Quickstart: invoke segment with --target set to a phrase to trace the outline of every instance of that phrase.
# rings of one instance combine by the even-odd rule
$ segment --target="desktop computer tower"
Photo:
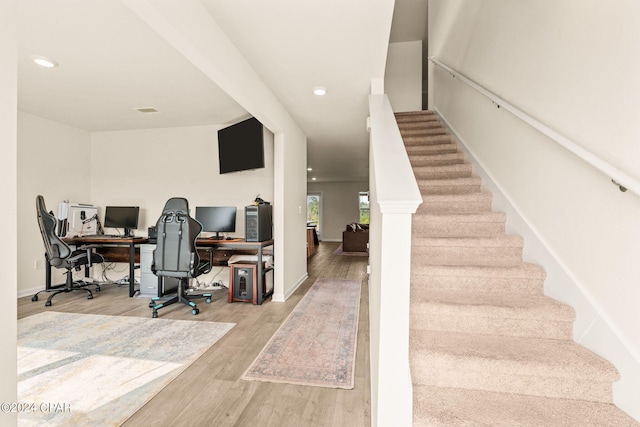
[[[251,205],[245,207],[245,240],[248,242],[259,242],[272,239],[272,205],[268,204],[263,204],[261,205]]]

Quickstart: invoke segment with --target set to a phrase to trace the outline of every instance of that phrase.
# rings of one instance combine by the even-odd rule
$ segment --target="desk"
[[[82,237],[62,238],[66,244],[82,247],[83,246],[95,246],[99,247],[110,246],[129,246],[129,297],[133,297],[136,291],[135,286],[135,250],[136,246],[147,242],[149,240],[145,237],[121,237],[99,236],[86,236]],[[51,266],[47,262],[47,287],[50,287],[50,270]]]
[[[257,302],[259,305],[263,303],[263,298],[272,294],[273,290],[262,296],[264,269],[264,263],[262,260],[263,253],[265,247],[273,245],[274,241],[273,239],[260,242],[248,242],[243,239],[221,240],[206,238],[198,238],[196,241],[196,247],[212,247],[218,249],[243,250],[241,249],[254,250],[257,252],[257,289],[259,290],[258,295]]]

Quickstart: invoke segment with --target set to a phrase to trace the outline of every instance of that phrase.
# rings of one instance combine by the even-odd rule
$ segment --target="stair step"
[[[413,391],[414,402],[413,409],[413,427],[422,427],[502,426],[519,426],[526,427],[553,426],[638,426],[638,423],[613,404],[566,399],[531,396],[509,393],[502,393],[454,388],[439,388],[427,386],[416,386]]]
[[[427,195],[423,195],[423,203],[417,208],[416,215],[434,213],[469,213],[490,211],[493,197],[491,192],[479,192],[477,193],[463,194]]]
[[[506,215],[501,212],[487,212],[479,213],[445,214],[436,213],[430,214],[414,214],[412,222],[412,229],[415,236],[424,237],[468,237],[491,236],[505,233],[505,227]]]
[[[452,153],[437,154],[427,155],[422,154],[416,155],[417,154],[409,155],[410,162],[413,167],[420,166],[441,166],[446,165],[461,164],[465,163],[464,153],[460,152],[456,152]]]
[[[419,385],[460,388],[522,394],[536,396],[586,400],[607,403],[612,403],[612,382],[618,380],[620,376],[611,364],[583,347],[568,340],[554,340],[526,337],[526,338],[416,330],[412,329],[410,333],[410,354],[413,383]]]
[[[458,237],[450,238],[413,236],[412,257],[427,265],[466,265],[489,266],[513,266],[519,264],[522,260],[523,239],[519,236],[507,235],[500,235],[489,237]]]
[[[431,145],[447,143],[454,143],[452,137],[448,134],[437,134],[433,135],[422,135],[404,136],[403,141],[405,146],[408,147],[427,145]]]
[[[442,124],[433,115],[426,120],[414,121],[402,122],[398,122],[398,126],[400,130],[419,129],[424,129],[437,127],[442,129]]]
[[[481,191],[481,179],[478,177],[472,177],[467,178],[430,180],[428,179],[417,179],[417,181],[421,194],[461,194],[476,193]]]
[[[411,274],[411,293],[416,289],[457,291],[462,292],[505,293],[516,293],[522,295],[542,295],[546,273],[543,268],[537,265],[526,263],[520,263],[516,266],[504,267],[458,266],[434,266],[426,265],[420,260],[412,259]]]
[[[462,178],[471,177],[472,173],[472,165],[468,163],[461,164],[448,165],[434,166],[413,166],[413,172],[417,180],[428,179],[443,179]]]
[[[550,298],[542,295],[526,297],[515,294],[487,294],[476,292],[433,291],[414,287],[411,291],[411,328],[415,329],[509,336],[572,340],[572,330],[575,313],[573,309]]]
[[[458,148],[456,144],[449,142],[444,143],[438,143],[431,145],[406,146],[406,150],[409,157],[416,155],[435,155],[451,153],[458,153]]]
[[[423,127],[406,129],[400,128],[400,132],[403,137],[418,136],[446,135],[448,135],[447,129],[441,126],[436,127]]]
[[[409,112],[395,113],[396,121],[399,123],[404,123],[416,121],[438,121],[437,117],[433,111],[425,110],[426,111]]]

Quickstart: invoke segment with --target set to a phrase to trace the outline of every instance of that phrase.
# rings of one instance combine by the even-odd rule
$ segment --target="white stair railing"
[[[409,362],[409,324],[411,249],[411,225],[412,215],[423,201],[392,109],[387,96],[381,93],[369,97],[370,159],[370,257],[369,297],[371,380],[371,410],[372,426],[411,426],[413,398]]]

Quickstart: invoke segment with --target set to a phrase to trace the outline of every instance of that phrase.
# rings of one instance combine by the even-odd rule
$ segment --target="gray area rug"
[[[45,312],[18,320],[18,401],[29,406],[31,410],[19,414],[19,426],[45,425],[52,426],[95,426],[120,425],[229,331],[235,324],[223,323],[52,312]]]

